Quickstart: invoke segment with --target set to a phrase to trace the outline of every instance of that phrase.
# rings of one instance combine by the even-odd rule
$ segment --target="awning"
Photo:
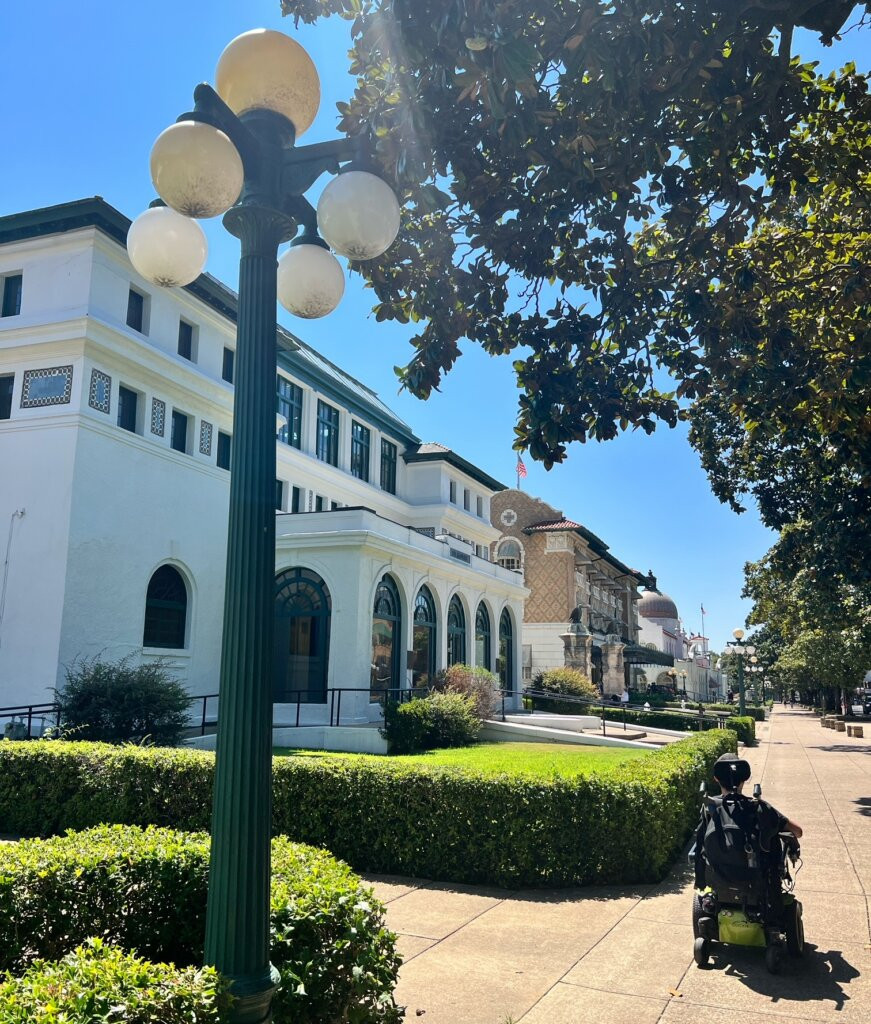
[[[622,649],[624,664],[637,665],[660,665],[674,667],[674,657],[665,652],[635,644],[628,644]]]

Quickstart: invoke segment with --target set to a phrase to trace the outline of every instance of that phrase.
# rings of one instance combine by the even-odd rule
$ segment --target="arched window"
[[[448,644],[447,661],[449,665],[465,663],[466,657],[466,623],[464,610],[458,596],[454,595],[449,604],[447,620],[447,634]]]
[[[412,686],[425,686],[432,679],[436,669],[436,648],[437,628],[435,604],[430,590],[424,585],[420,589],[415,600],[413,620],[413,644],[414,662],[412,674]]]
[[[476,665],[491,670],[491,626],[489,612],[482,601],[478,606],[475,623]]]
[[[392,577],[386,574],[378,584],[373,605],[370,680],[371,700],[384,700],[386,689],[399,689],[401,617],[401,607],[398,589]]]
[[[149,581],[146,598],[143,646],[160,648],[181,649],[185,647],[187,612],[187,588],[179,571],[171,565],[163,565],[156,570]]]
[[[331,598],[326,584],[318,574],[306,568],[297,567],[278,573],[275,583],[275,621],[273,698],[276,703],[324,703],[326,699],[331,615]]]
[[[509,538],[501,541],[498,546],[497,551],[497,563],[505,568],[519,571],[522,567],[522,549],[519,542]]]
[[[499,675],[501,688],[510,693],[514,691],[515,680],[514,659],[513,626],[510,614],[507,608],[502,611],[499,622]]]

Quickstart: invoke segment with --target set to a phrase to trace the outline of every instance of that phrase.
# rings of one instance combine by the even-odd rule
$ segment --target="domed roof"
[[[647,588],[641,596],[637,606],[638,613],[646,618],[653,619],[672,619],[677,620],[679,616],[675,602],[667,595],[662,593],[657,589],[655,577],[651,573]]]

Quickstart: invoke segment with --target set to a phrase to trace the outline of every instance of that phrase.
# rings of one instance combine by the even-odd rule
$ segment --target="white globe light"
[[[348,171],[333,178],[322,192],[317,208],[318,227],[321,234],[335,251],[351,259],[366,260],[378,257],[388,249],[398,235],[400,220],[399,204],[393,191],[379,176],[365,171]]]
[[[293,123],[298,138],[314,121],[320,103],[320,87],[317,71],[309,55],[297,42],[281,32],[257,28],[240,35],[230,42],[221,55],[216,69],[216,88],[220,96],[238,116],[252,109],[269,109],[284,115]]]
[[[345,284],[343,271],[338,261],[330,251],[317,244],[301,244],[292,247],[283,254],[279,261],[277,283],[278,298],[284,308],[295,315],[307,319],[313,319],[325,316],[334,310],[342,298]]]
[[[133,266],[144,278],[161,287],[183,286],[192,282],[200,275],[206,263],[208,248],[204,232],[198,223],[168,207],[156,207],[147,210],[133,221],[127,234],[127,250]]]
[[[193,121],[184,121],[172,125],[159,135],[151,151],[150,165],[152,180],[159,195],[169,206],[188,217],[208,218],[222,214],[236,202],[242,189],[244,176],[242,160],[235,146],[225,133],[210,125]]]

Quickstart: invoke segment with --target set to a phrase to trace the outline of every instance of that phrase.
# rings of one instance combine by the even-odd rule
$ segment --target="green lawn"
[[[388,757],[375,755],[274,748],[273,753],[278,756],[322,757],[331,759],[384,761],[394,764],[419,764],[437,767],[466,767],[485,774],[499,774],[504,773],[546,778],[557,776],[569,777],[587,774],[628,761],[649,756],[649,751],[626,748],[612,748],[566,744],[518,743],[483,743],[468,747],[436,750],[421,754]]]

